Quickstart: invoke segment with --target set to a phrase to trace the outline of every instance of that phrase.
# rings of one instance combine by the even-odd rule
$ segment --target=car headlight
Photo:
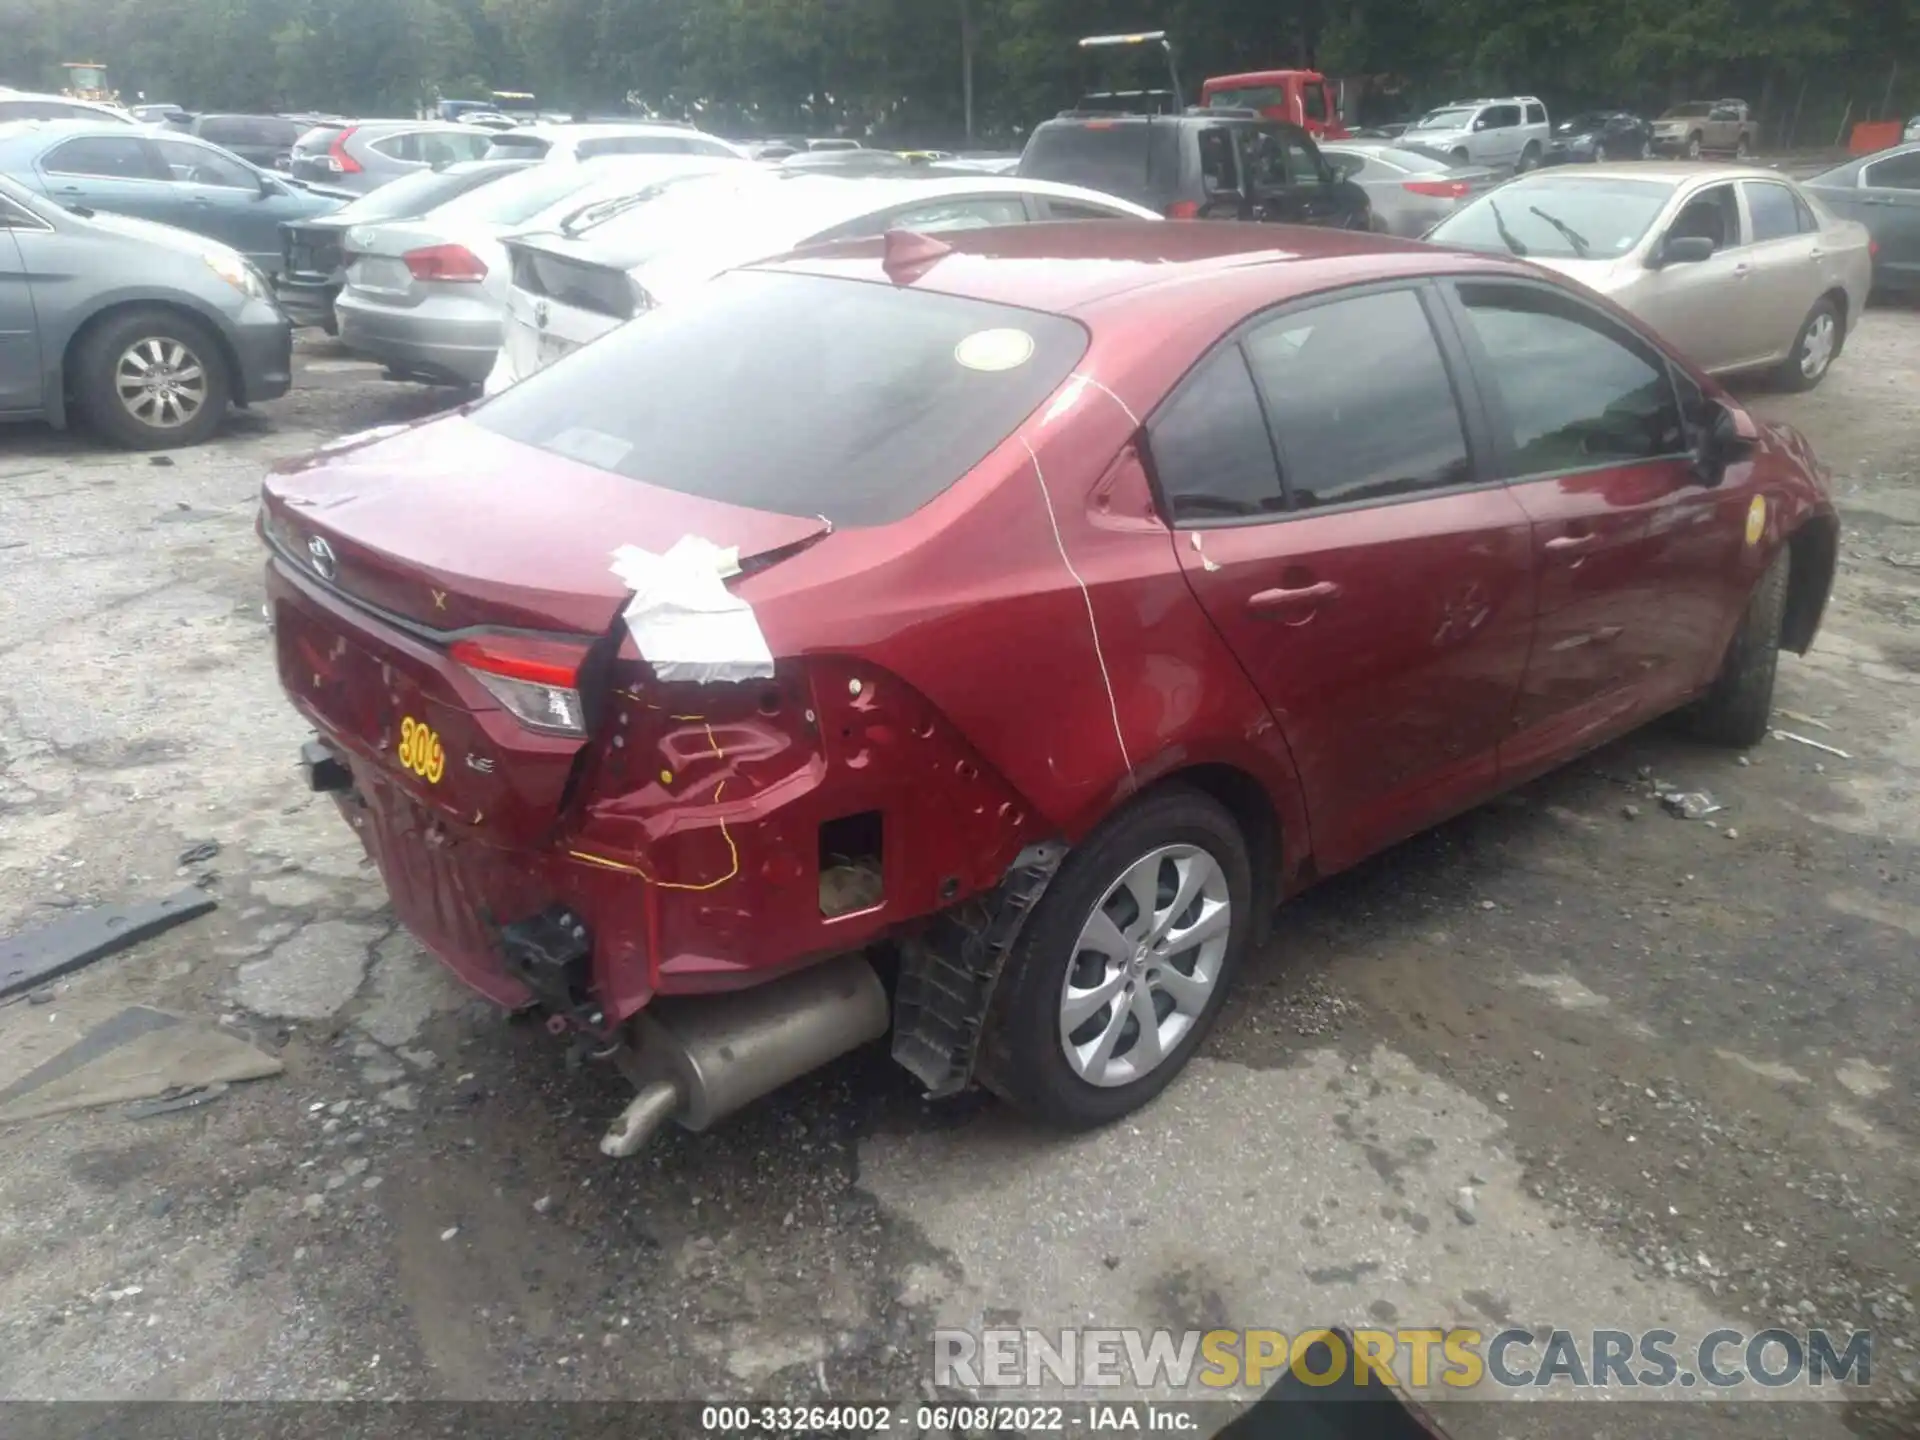
[[[254,298],[267,298],[270,292],[264,276],[254,265],[237,252],[229,250],[209,250],[204,252],[202,258],[215,274],[245,295]]]

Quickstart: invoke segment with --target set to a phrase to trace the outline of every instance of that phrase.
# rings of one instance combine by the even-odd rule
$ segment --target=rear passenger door
[[[1722,635],[1726,567],[1738,559],[1727,547],[1739,540],[1744,497],[1702,487],[1694,470],[1673,369],[1662,353],[1626,328],[1559,287],[1514,280],[1445,283],[1479,385],[1498,469],[1533,525],[1538,611],[1533,647],[1501,762],[1509,781],[1534,774],[1660,713],[1699,683],[1709,637]]]
[[[1319,866],[1335,870],[1474,801],[1494,785],[1497,752],[1524,674],[1532,617],[1532,543],[1526,514],[1479,462],[1482,447],[1458,400],[1456,343],[1444,349],[1431,320],[1432,288],[1418,284],[1349,291],[1270,313],[1234,334],[1203,362],[1147,423],[1152,473],[1191,589],[1241,661],[1284,732],[1304,784]]]
[[[1797,339],[1806,316],[1828,283],[1818,234],[1802,232],[1799,201],[1793,191],[1781,183],[1769,181],[1741,181],[1740,186],[1748,226],[1749,306],[1763,325],[1760,342],[1783,358]]]

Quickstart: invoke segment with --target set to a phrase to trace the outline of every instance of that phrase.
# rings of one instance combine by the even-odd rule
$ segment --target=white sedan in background
[[[512,271],[501,348],[484,386],[489,395],[647,310],[672,302],[690,288],[731,269],[811,244],[877,236],[896,228],[925,233],[1053,220],[1160,219],[1156,212],[1095,190],[1044,181],[983,176],[855,178],[755,169],[684,180],[629,208],[611,208],[601,224],[574,224],[571,234],[522,234],[506,241]]]
[[[483,382],[495,363],[507,300],[508,260],[502,237],[524,229],[565,233],[577,223],[591,223],[682,177],[713,174],[727,168],[752,169],[751,162],[725,156],[622,154],[566,165],[537,164],[460,196],[417,219],[387,221],[352,227],[345,236],[346,282],[333,304],[342,344],[352,352],[380,362],[397,374],[430,383],[473,385]]]
[[[686,125],[639,122],[590,122],[520,126],[494,134],[484,159],[535,159],[548,163],[568,163],[620,155],[682,155],[750,159],[745,149]]]

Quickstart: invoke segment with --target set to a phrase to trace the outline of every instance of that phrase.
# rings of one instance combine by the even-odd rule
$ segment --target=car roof
[[[1447,272],[1489,272],[1536,275],[1539,271],[1506,257],[1455,250],[1363,232],[1231,222],[1188,222],[1115,219],[953,231],[933,236],[948,252],[907,279],[896,280],[884,267],[887,243],[884,239],[852,241],[763,262],[760,266],[887,284],[903,283],[975,299],[1062,314],[1081,314],[1119,304],[1145,291],[1207,290],[1258,266],[1268,269],[1269,305],[1334,285]]]
[[[516,127],[514,134],[526,134],[554,141],[595,139],[640,134],[672,135],[703,134],[690,126],[650,121],[576,122],[542,123]]]
[[[157,138],[137,122],[131,124],[109,120],[30,120],[0,122],[0,144],[12,148],[35,148],[35,142],[44,147],[64,139],[96,136],[116,139],[133,138]],[[188,137],[164,136],[159,138],[192,138]]]

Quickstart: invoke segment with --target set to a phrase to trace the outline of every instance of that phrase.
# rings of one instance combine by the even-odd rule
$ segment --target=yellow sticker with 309
[[[430,727],[409,717],[404,717],[401,722],[398,755],[402,765],[431,784],[437,784],[445,770],[445,754],[441,741]]]

